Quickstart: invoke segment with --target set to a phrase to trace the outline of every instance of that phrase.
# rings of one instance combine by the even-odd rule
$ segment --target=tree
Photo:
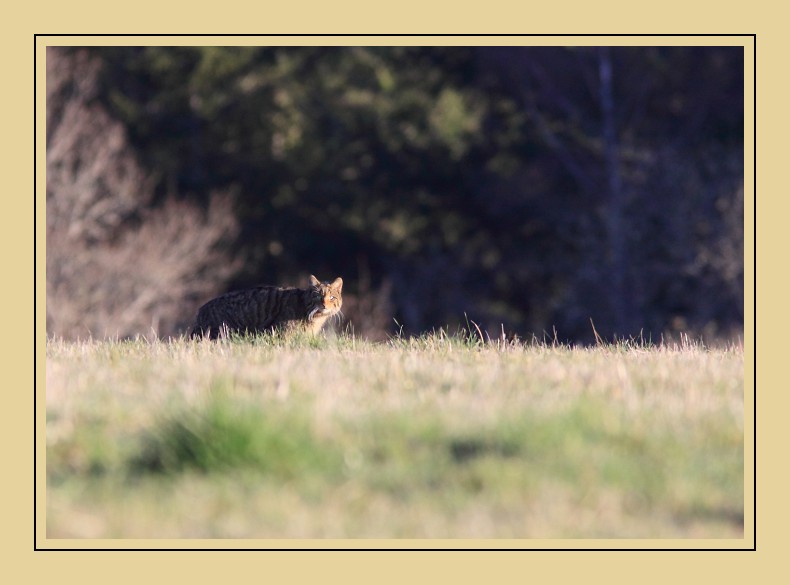
[[[301,284],[309,273],[345,277],[350,321],[360,323],[377,306],[365,329],[369,334],[394,318],[410,332],[465,323],[464,313],[492,332],[504,328],[526,336],[556,329],[564,340],[592,341],[591,319],[604,337],[684,330],[722,332],[742,323],[742,250],[743,136],[743,53],[734,47],[96,47],[82,52],[97,65],[89,105],[107,117],[104,134],[120,131],[116,150],[71,141],[85,161],[106,161],[91,175],[78,164],[89,185],[96,185],[112,160],[126,161],[129,197],[121,182],[114,186],[116,219],[90,219],[90,227],[142,225],[171,198],[190,209],[210,210],[216,192],[234,193],[232,213],[239,226],[232,255],[242,260],[238,269],[216,276],[215,287],[235,288],[260,283]],[[59,215],[68,226],[88,217],[90,205],[77,215]],[[62,189],[79,184],[62,166]],[[55,100],[51,116],[58,116],[66,101]],[[73,126],[76,136],[91,124],[87,119]],[[216,262],[206,249],[205,271]],[[99,250],[113,242],[99,238]]]
[[[227,198],[213,196],[207,212],[170,198],[163,205],[152,207],[153,179],[140,165],[127,139],[124,127],[109,115],[97,99],[101,61],[86,51],[48,48],[47,61],[47,335],[71,338],[94,336],[173,335],[185,327],[198,301],[215,291],[239,266],[227,257],[223,247],[234,234],[236,223]]]

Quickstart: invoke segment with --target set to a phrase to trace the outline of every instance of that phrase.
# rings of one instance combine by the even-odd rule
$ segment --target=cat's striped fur
[[[342,304],[342,290],[343,282],[340,276],[331,282],[321,282],[311,275],[309,287],[303,289],[291,287],[260,286],[249,289],[226,293],[209,301],[200,308],[191,332],[191,337],[207,337],[214,339],[225,332],[232,333],[251,334],[275,330],[288,331],[301,331],[317,335],[329,318],[339,314]]]

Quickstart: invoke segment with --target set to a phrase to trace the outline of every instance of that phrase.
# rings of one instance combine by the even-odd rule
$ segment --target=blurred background
[[[305,286],[310,273],[324,280],[344,277],[344,324],[359,335],[376,341],[402,329],[405,335],[474,321],[491,334],[587,343],[594,340],[591,318],[600,336],[660,337],[684,332],[713,341],[740,336],[743,325],[743,50],[739,47],[49,47],[47,54],[47,334],[67,338],[177,335],[188,328],[197,308],[215,294],[258,284]]]

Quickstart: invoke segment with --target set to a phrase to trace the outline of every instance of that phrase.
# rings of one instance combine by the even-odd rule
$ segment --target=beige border
[[[784,214],[765,214],[765,207],[774,207],[780,186],[772,183],[766,168],[772,158],[771,151],[783,151],[782,137],[772,133],[772,126],[781,120],[778,97],[786,94],[778,88],[770,71],[783,71],[772,33],[783,19],[753,6],[747,7],[748,12],[733,11],[725,4],[693,10],[687,3],[667,3],[634,15],[633,3],[625,3],[619,10],[591,2],[575,8],[563,3],[550,21],[529,6],[516,11],[488,3],[471,11],[459,6],[442,11],[421,6],[419,11],[409,10],[403,2],[401,6],[379,8],[379,14],[364,6],[356,11],[329,2],[316,9],[299,6],[290,20],[279,19],[265,6],[254,16],[225,6],[189,7],[201,15],[202,23],[195,24],[193,15],[156,6],[139,5],[116,12],[113,18],[108,17],[106,3],[93,10],[77,10],[70,4],[50,8],[39,3],[28,9],[35,12],[19,21],[13,17],[6,21],[9,30],[3,42],[12,44],[3,57],[10,99],[9,111],[20,112],[10,122],[4,143],[9,155],[5,161],[9,173],[8,192],[12,202],[12,217],[19,216],[18,224],[8,232],[13,241],[21,240],[30,214],[23,195],[30,187],[30,125],[24,114],[29,108],[31,61],[27,57],[33,33],[52,31],[159,30],[190,29],[249,30],[251,21],[261,28],[318,32],[328,30],[380,30],[385,27],[413,32],[442,30],[465,31],[479,30],[505,32],[520,31],[531,32],[541,25],[564,30],[642,31],[652,29],[696,32],[708,30],[757,33],[760,44],[759,62],[760,156],[762,227],[769,230]],[[690,553],[586,553],[573,555],[571,564],[562,553],[442,553],[428,555],[417,553],[276,553],[228,554],[216,553],[34,553],[29,504],[29,479],[5,497],[12,500],[14,509],[8,516],[12,532],[7,537],[5,550],[13,558],[9,568],[23,570],[28,580],[78,580],[83,583],[109,579],[125,582],[147,577],[153,567],[157,575],[214,581],[228,577],[228,571],[235,569],[240,577],[270,579],[284,578],[289,582],[300,581],[307,577],[325,579],[337,576],[347,581],[364,574],[378,582],[401,582],[408,576],[422,575],[471,582],[477,582],[511,576],[515,579],[532,578],[616,579],[626,575],[646,582],[697,576],[728,582],[755,576],[753,571],[770,571],[769,563],[779,561],[772,553],[778,537],[779,500],[770,496],[778,494],[765,463],[787,440],[768,432],[777,428],[770,423],[787,411],[778,406],[779,400],[764,390],[771,384],[773,374],[761,359],[760,414],[760,495],[758,552],[730,554]],[[753,202],[750,177],[751,150],[747,143],[747,187],[746,255],[748,264],[746,282],[747,413],[751,407],[754,339],[753,305],[755,297],[753,274]],[[21,447],[29,435],[29,420],[23,415],[30,409],[30,395],[22,391],[28,384],[17,384],[6,413],[21,413],[6,427],[9,434],[6,444]],[[38,339],[43,328],[43,230],[38,229],[36,254]],[[11,358],[12,364],[20,364],[19,379],[28,381],[32,361],[22,333],[14,342],[18,347],[20,359]],[[31,468],[29,452],[22,447],[10,460],[14,477],[30,478]],[[306,42],[296,36],[281,44],[355,44],[344,38]],[[768,236],[761,236],[761,263],[764,255],[781,254]],[[364,39],[364,44],[409,44],[404,37]],[[460,40],[457,44],[522,44],[514,40],[478,38],[473,43]],[[618,44],[691,44],[685,41],[664,38],[661,43],[652,38],[647,42],[621,43],[622,39],[611,39]],[[751,137],[752,119],[749,115],[750,86],[747,82],[746,137]],[[761,304],[761,348],[766,348],[765,310]],[[45,43],[81,44],[75,36],[64,39],[53,37]],[[206,44],[206,38],[190,39],[182,36],[176,44]],[[761,288],[761,300],[778,302],[771,289]],[[26,274],[24,259],[11,264],[15,273]],[[577,44],[605,44],[602,39],[580,38]],[[36,370],[37,378],[44,381],[43,359],[39,358]],[[16,306],[27,307],[22,292],[13,296]],[[529,39],[529,44],[554,44],[549,38]],[[39,197],[37,225],[43,225],[43,206]],[[37,176],[37,192],[43,193],[42,176]],[[449,38],[440,38],[436,44],[453,44]],[[719,44],[734,44],[730,38],[714,41]],[[747,469],[753,451],[747,444]],[[143,44],[145,37],[140,37],[127,44]],[[747,500],[752,483],[746,477]],[[713,44],[714,38],[704,38],[702,44]],[[752,61],[747,50],[747,74]],[[157,545],[168,547],[169,541],[156,541]],[[37,158],[39,168],[43,168],[40,151]],[[775,197],[770,197],[771,187],[778,189]],[[786,485],[786,477],[778,477],[780,485]],[[416,44],[428,44],[428,39],[422,38]],[[90,546],[90,541],[80,541],[80,546]],[[566,36],[561,44],[573,44]],[[152,40],[157,44],[167,44],[158,38]],[[751,507],[747,504],[747,527]],[[753,535],[747,533],[745,540],[750,542]],[[25,326],[11,331],[28,331]],[[23,318],[13,310],[15,320]],[[39,146],[43,131],[39,128]],[[451,541],[457,545],[468,541]],[[12,380],[17,380],[15,367]]]

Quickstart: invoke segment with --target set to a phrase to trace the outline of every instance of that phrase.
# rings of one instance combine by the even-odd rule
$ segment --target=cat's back
[[[225,293],[212,299],[199,308],[192,334],[193,337],[206,334],[215,337],[224,326],[232,331],[260,331],[277,323],[281,315],[290,304],[290,300],[298,289],[266,285]]]
[[[224,306],[243,306],[249,304],[258,303],[264,301],[270,297],[277,296],[279,292],[285,290],[281,287],[269,285],[262,285],[254,287],[232,291],[222,294],[210,300],[200,307],[199,312],[209,309]]]

